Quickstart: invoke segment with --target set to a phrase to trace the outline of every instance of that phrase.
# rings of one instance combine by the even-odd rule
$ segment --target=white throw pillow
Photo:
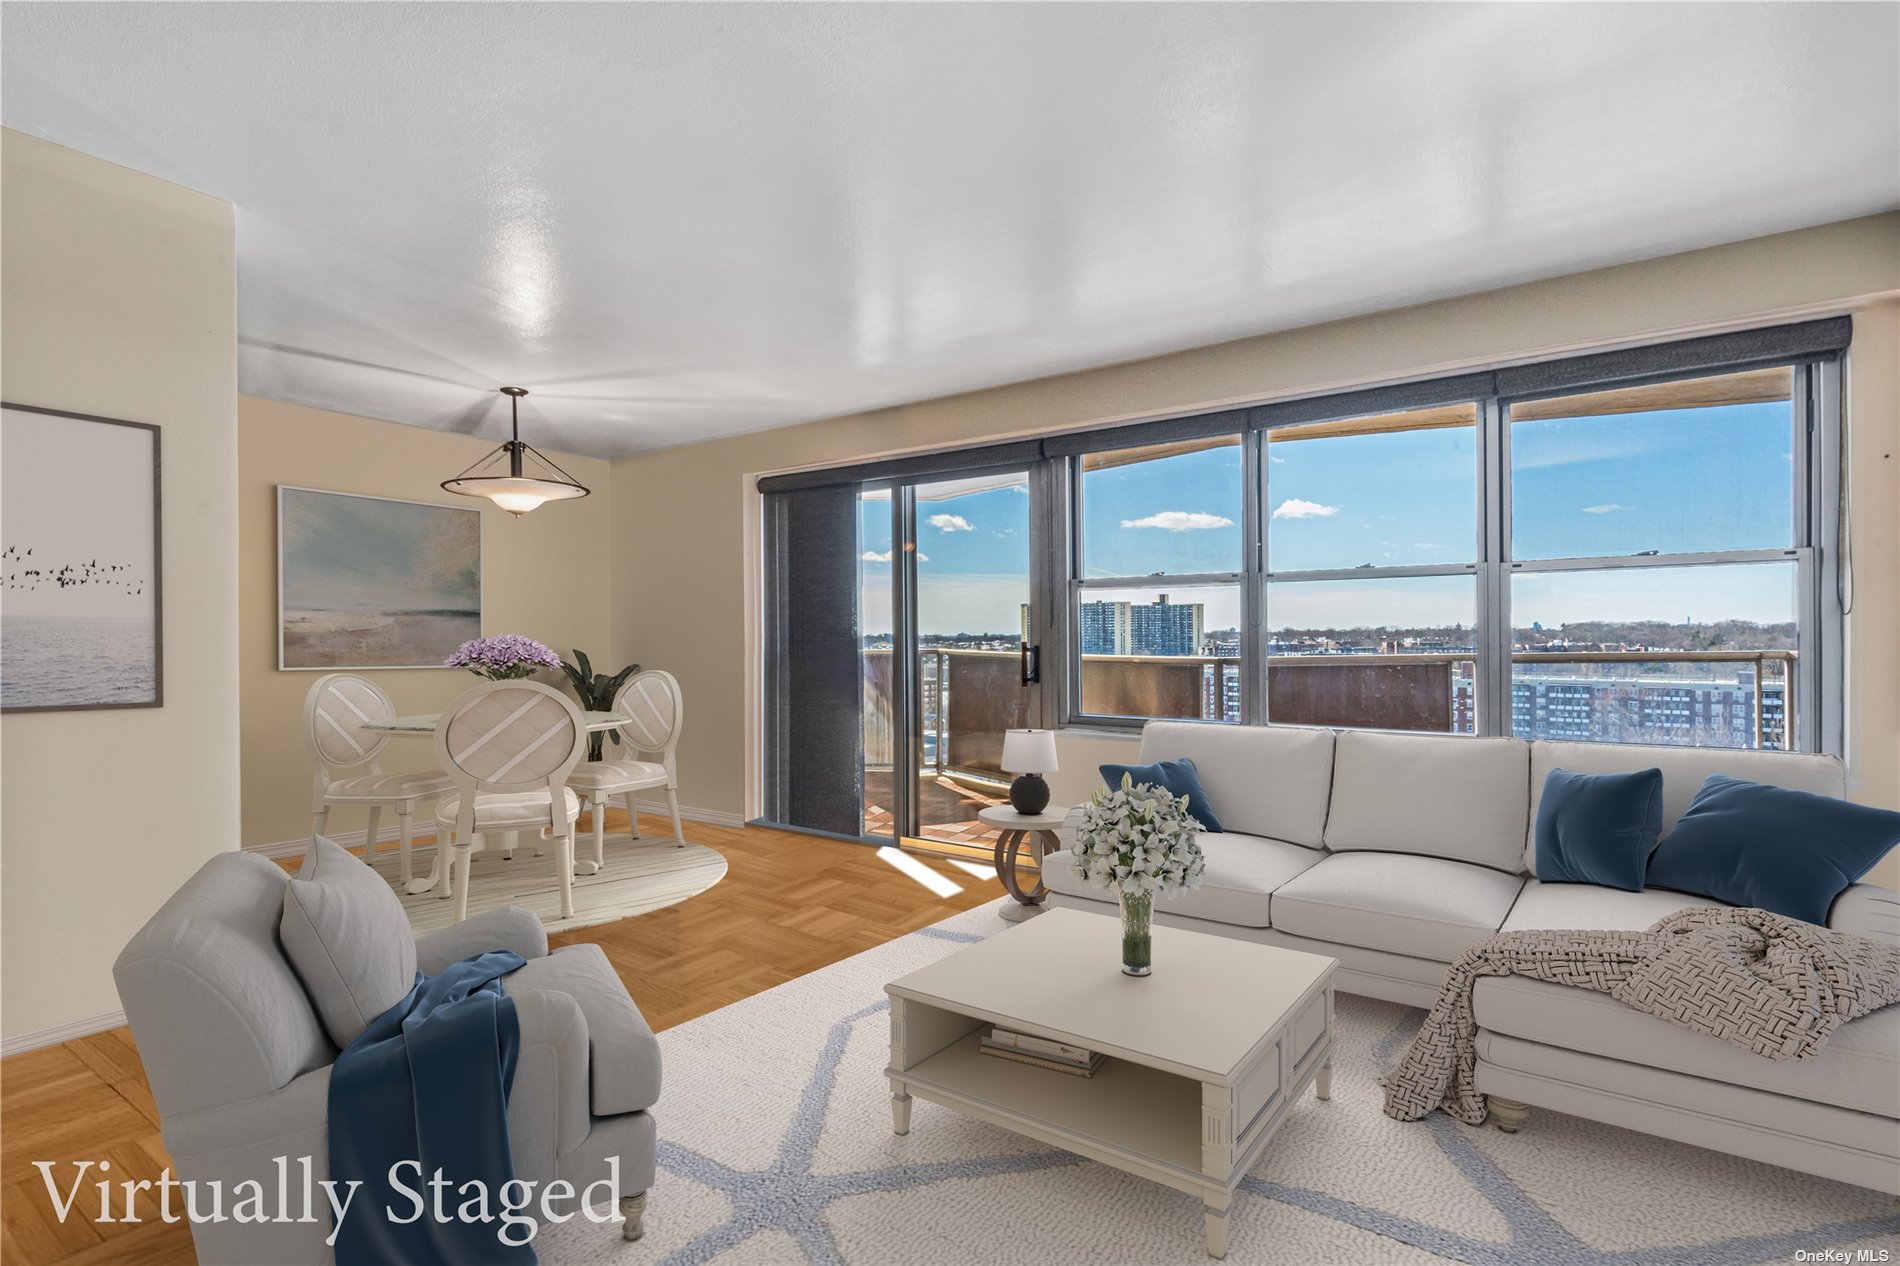
[[[405,997],[415,983],[417,964],[414,936],[399,898],[372,868],[327,838],[314,837],[300,871],[286,885],[280,932],[286,954],[309,994],[328,1035],[339,1048],[347,1047],[371,1022]]]

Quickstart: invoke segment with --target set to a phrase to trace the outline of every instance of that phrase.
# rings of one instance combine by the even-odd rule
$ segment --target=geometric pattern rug
[[[642,1241],[625,1245],[610,1228],[579,1221],[544,1228],[534,1243],[543,1263],[662,1263],[667,1266],[1015,1264],[1207,1264],[1199,1200],[916,1099],[909,1135],[892,1134],[887,1081],[888,1013],[885,982],[1009,927],[995,914],[1000,902],[970,911],[660,1034],[665,1086],[656,1111],[660,1163]],[[1732,1266],[1791,1261],[1800,1250],[1848,1249],[1847,1260],[1900,1262],[1900,1219],[1891,1196],[1537,1108],[1519,1134],[1464,1126],[1437,1112],[1414,1124],[1384,1117],[1377,1079],[1395,1064],[1425,1016],[1420,1010],[1339,993],[1332,1100],[1303,1095],[1237,1193],[1228,1221],[1231,1264],[1466,1263],[1472,1266]],[[1151,983],[1165,988],[1165,960]]]
[[[541,841],[542,856],[536,856],[530,833],[524,832],[511,860],[490,844],[472,855],[469,914],[518,904],[536,913],[549,932],[569,931],[628,918],[681,902],[716,885],[727,873],[727,860],[717,850],[698,844],[677,845],[670,836],[605,842],[603,868],[594,875],[575,874],[572,879],[573,917],[561,918],[554,843]],[[398,850],[386,846],[376,854],[373,868],[393,886],[407,913],[412,931],[418,935],[450,926],[454,919],[456,901],[441,899],[437,890],[409,896],[398,884],[400,861]],[[412,853],[413,872],[418,879],[428,875],[433,848]],[[581,833],[576,840],[576,858],[592,859],[591,834]]]

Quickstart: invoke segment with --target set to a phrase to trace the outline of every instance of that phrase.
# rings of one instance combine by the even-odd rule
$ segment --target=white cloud
[[[873,551],[865,551],[861,556],[861,561],[876,563],[889,563],[892,558],[892,551],[877,552]]]
[[[930,516],[926,521],[929,525],[947,533],[974,531],[973,525],[963,516],[945,513]]]
[[[1434,550],[1442,548],[1432,543],[1413,543],[1412,548],[1423,550]]]
[[[1600,515],[1607,514],[1631,508],[1617,503],[1604,503],[1584,507],[1582,512],[1594,515]]]
[[[1233,520],[1224,516],[1203,512],[1171,511],[1160,512],[1138,519],[1121,519],[1121,527],[1135,529],[1158,529],[1176,533],[1199,530],[1210,530],[1233,526]]]
[[[1289,498],[1273,510],[1270,517],[1274,519],[1299,519],[1331,517],[1339,513],[1340,507],[1322,504],[1297,498]]]
[[[1270,454],[1268,459],[1271,464],[1285,464],[1287,460],[1283,457],[1275,454]]]

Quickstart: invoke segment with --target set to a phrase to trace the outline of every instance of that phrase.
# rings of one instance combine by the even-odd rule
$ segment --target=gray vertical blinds
[[[860,660],[857,493],[854,486],[834,485],[771,493],[765,499],[765,607],[765,818],[775,824],[855,838],[862,834],[862,684]]]

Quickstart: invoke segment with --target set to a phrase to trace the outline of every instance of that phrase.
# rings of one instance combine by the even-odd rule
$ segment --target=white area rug
[[[535,1244],[544,1263],[789,1264],[1207,1264],[1199,1201],[916,1099],[910,1135],[892,1135],[887,1083],[888,1033],[884,982],[1006,927],[991,904],[662,1033],[666,1087],[657,1111],[661,1162],[642,1241],[625,1245],[610,1228],[578,1222],[545,1229]],[[1793,1261],[1798,1250],[1886,1250],[1900,1262],[1900,1216],[1885,1195],[1538,1109],[1519,1135],[1460,1125],[1441,1114],[1407,1125],[1382,1116],[1376,1078],[1397,1060],[1424,1013],[1340,994],[1333,1100],[1300,1102],[1238,1194],[1230,1218],[1230,1263],[1314,1264],[1455,1262],[1494,1266],[1718,1266]],[[1156,963],[1155,987],[1166,988],[1166,962]]]
[[[561,919],[554,844],[543,842],[543,854],[537,858],[526,832],[511,861],[491,846],[472,857],[469,913],[519,904],[535,912],[550,932],[573,930],[635,916],[683,901],[716,885],[727,873],[727,861],[716,849],[692,843],[680,848],[669,836],[605,843],[605,866],[598,874],[573,876],[574,917]],[[412,896],[395,887],[417,934],[448,927],[454,920],[455,901],[442,899],[434,892]],[[375,855],[374,868],[395,886],[400,867],[398,850],[386,847]],[[413,854],[417,878],[427,875],[432,850]],[[591,837],[577,840],[578,856],[592,858]]]

